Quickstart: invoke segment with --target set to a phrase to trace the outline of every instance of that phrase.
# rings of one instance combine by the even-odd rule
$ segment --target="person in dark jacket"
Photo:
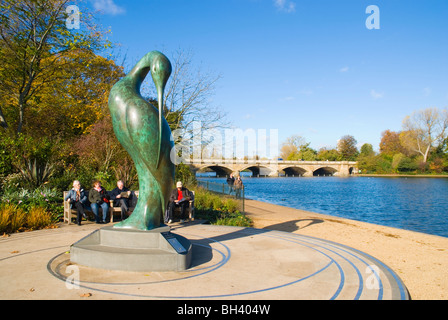
[[[77,211],[77,219],[76,223],[81,226],[82,217],[86,217],[85,215],[84,206],[86,205],[87,201],[87,197],[86,193],[83,188],[82,190],[79,180],[75,180],[73,183],[73,187],[68,193],[64,200],[69,202],[72,209],[76,209]]]
[[[106,219],[107,213],[109,209],[109,197],[106,190],[102,187],[100,181],[96,180],[93,184],[93,188],[89,191],[89,200],[91,204],[91,208],[94,214],[96,219],[96,223],[106,223]],[[103,212],[103,217],[100,221],[99,213],[99,207],[101,207]]]
[[[170,196],[170,201],[168,207],[168,223],[172,223],[173,215],[174,208],[178,206],[181,208],[180,222],[183,223],[186,218],[186,211],[189,205],[189,200],[191,199],[189,190],[183,186],[181,181],[178,181],[176,185],[176,189],[173,190]]]
[[[117,181],[117,187],[112,190],[110,194],[111,203],[109,204],[112,206],[121,207],[121,219],[123,220],[127,218],[127,213],[129,209],[129,199],[131,195],[131,191],[126,187],[125,187],[123,182],[124,181],[121,180]]]
[[[231,194],[232,193],[235,180],[234,176],[232,175],[234,174],[230,174],[230,175],[227,179],[227,181],[226,179],[228,186],[229,184],[229,194]]]

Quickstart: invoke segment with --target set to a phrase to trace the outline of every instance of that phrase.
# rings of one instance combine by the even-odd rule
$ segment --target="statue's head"
[[[151,74],[154,82],[159,93],[163,91],[172,71],[172,67],[170,62],[166,56],[160,52],[156,51],[152,52],[151,70]]]

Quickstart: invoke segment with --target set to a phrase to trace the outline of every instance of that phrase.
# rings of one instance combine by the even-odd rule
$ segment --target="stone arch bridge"
[[[319,176],[335,176],[346,177],[358,173],[358,162],[346,161],[295,161],[273,160],[230,160],[208,159],[192,159],[188,164],[194,173],[208,171],[212,171],[216,172],[217,176],[227,176],[233,173],[235,175],[242,171],[249,170],[253,173],[253,176],[263,176],[276,177],[284,175],[287,176],[302,176],[306,177]]]

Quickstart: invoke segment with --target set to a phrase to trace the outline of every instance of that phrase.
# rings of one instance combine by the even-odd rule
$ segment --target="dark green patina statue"
[[[167,57],[158,51],[152,51],[145,55],[125,77],[115,84],[111,90],[109,100],[109,107],[115,135],[134,161],[139,179],[139,198],[134,211],[129,218],[115,225],[114,228],[122,228],[142,230],[150,230],[163,225],[163,215],[174,181],[174,165],[170,159],[170,153],[173,146],[169,125],[163,116],[163,101],[164,89],[172,70],[171,64]],[[158,110],[152,105],[143,99],[140,93],[140,86],[150,71],[158,93]]]

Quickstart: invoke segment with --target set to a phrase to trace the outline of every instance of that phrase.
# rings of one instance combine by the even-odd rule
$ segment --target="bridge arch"
[[[273,172],[274,171],[270,168],[266,166],[257,165],[254,165],[250,166],[243,167],[238,171],[243,171],[248,170],[252,172],[252,176],[255,177],[259,176],[262,168],[263,170],[264,168],[262,175],[265,176],[271,175]]]
[[[332,176],[338,173],[338,172],[335,168],[326,166],[322,167],[321,167],[313,171],[313,176]]]
[[[283,170],[286,176],[304,176],[307,172],[307,170],[299,166],[290,166],[282,169]]]
[[[217,176],[221,176],[221,177],[230,175],[233,171],[232,169],[225,166],[213,164],[211,165],[207,165],[203,166],[197,170],[196,169],[196,173],[201,172],[206,172],[210,170],[215,172]]]

